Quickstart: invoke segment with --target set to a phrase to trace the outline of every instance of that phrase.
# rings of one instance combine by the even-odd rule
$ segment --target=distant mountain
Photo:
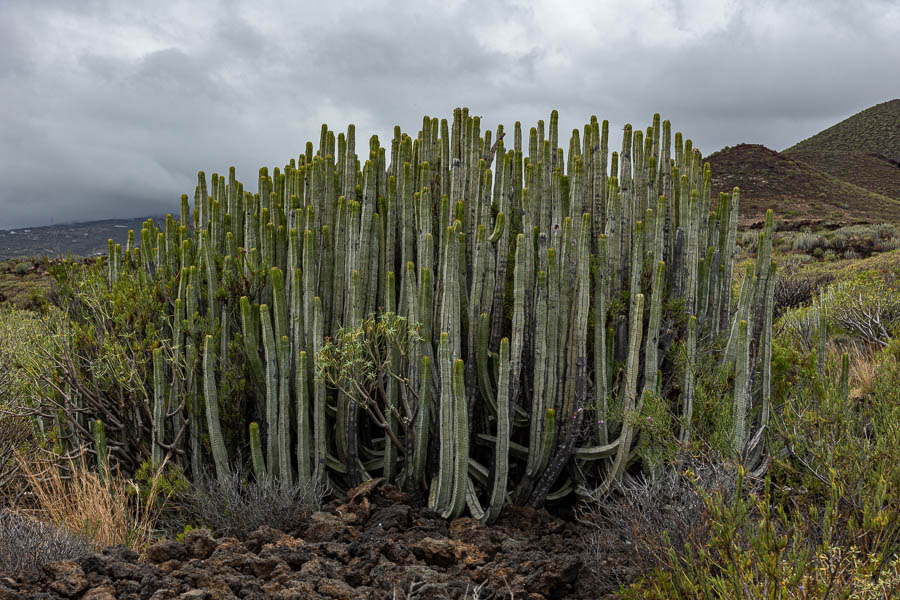
[[[763,220],[766,209],[772,208],[782,226],[829,225],[891,221],[900,223],[900,200],[873,192],[818,169],[807,163],[779,153],[760,145],[743,144],[733,147],[727,147],[707,157],[711,166],[713,199],[721,191],[730,192],[736,185],[742,189],[740,212],[742,225],[747,226],[759,223]]]
[[[118,219],[14,229],[10,230],[0,230],[0,260],[9,258],[25,256],[64,256],[68,254],[79,256],[92,256],[107,253],[107,240],[111,239],[124,246],[127,240],[128,230],[134,230],[138,236],[145,218],[136,219]]]
[[[896,199],[900,199],[900,161],[890,159],[882,155],[871,153],[832,151],[794,150],[782,153],[787,157],[806,164],[840,179],[873,192]]]

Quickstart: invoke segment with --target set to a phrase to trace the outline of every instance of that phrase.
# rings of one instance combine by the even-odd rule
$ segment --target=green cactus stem
[[[510,382],[510,347],[508,338],[502,338],[500,348],[500,362],[497,403],[497,432],[493,472],[493,483],[489,502],[483,518],[485,522],[492,523],[499,515],[506,498],[509,465],[508,460],[510,436],[509,396]]]
[[[223,481],[229,471],[227,456],[219,418],[219,412],[218,395],[215,374],[215,362],[216,356],[214,336],[207,335],[204,342],[203,361],[204,385],[204,395],[208,429],[211,449],[214,461],[216,475],[219,481]]]
[[[109,453],[104,424],[102,420],[98,419],[93,421],[92,428],[94,440],[94,447],[97,458],[97,467],[101,480],[104,484],[108,484],[110,480],[109,457]]]
[[[259,427],[258,423],[252,422],[249,426],[249,434],[251,451],[252,465],[257,481],[262,481],[268,478],[268,474],[266,468],[262,450]]]
[[[736,454],[740,454],[744,448],[746,437],[746,421],[749,404],[748,375],[749,353],[748,325],[746,320],[741,320],[738,325],[737,348],[737,355],[735,365],[735,373],[733,409],[733,450]]]
[[[161,466],[165,452],[166,420],[167,407],[166,402],[166,391],[168,387],[165,380],[165,368],[160,347],[153,350],[153,375],[154,387],[153,426],[153,442],[151,456],[154,467]]]

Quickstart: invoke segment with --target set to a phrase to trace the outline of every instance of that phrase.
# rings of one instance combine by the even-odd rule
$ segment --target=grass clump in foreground
[[[141,554],[152,540],[157,520],[166,498],[160,498],[157,480],[152,481],[147,493],[142,495],[136,482],[113,472],[107,476],[89,467],[83,457],[64,459],[45,452],[20,462],[30,500],[22,511],[45,523],[50,523],[86,541],[91,548],[98,549],[109,546],[124,545]]]

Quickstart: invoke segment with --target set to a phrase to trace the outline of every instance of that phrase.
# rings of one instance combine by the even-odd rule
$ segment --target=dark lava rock
[[[83,570],[78,564],[72,561],[61,561],[44,566],[44,571],[48,576],[50,580],[48,589],[61,595],[68,598],[74,597],[84,591],[88,586],[88,582]]]
[[[124,598],[143,600],[210,599],[214,598],[347,599],[363,598],[377,600],[447,598],[482,598],[575,599],[600,598],[605,593],[590,582],[587,560],[600,560],[585,553],[581,543],[585,525],[555,517],[543,510],[507,506],[496,523],[489,527],[467,516],[448,523],[431,511],[406,505],[407,496],[393,486],[376,480],[352,489],[344,500],[331,501],[319,512],[304,511],[304,520],[291,535],[265,526],[243,539],[227,538],[215,539],[208,530],[192,530],[181,540],[160,540],[148,547],[143,561],[132,551],[120,546],[46,566],[42,574],[0,578],[0,600],[26,598],[101,600]],[[615,548],[605,557],[628,556]]]
[[[151,562],[158,564],[174,560],[180,561],[185,559],[187,555],[184,545],[173,540],[161,540],[150,546],[147,551],[147,559]]]

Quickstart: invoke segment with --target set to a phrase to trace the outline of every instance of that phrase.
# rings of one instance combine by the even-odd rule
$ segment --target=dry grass
[[[849,380],[851,395],[858,397],[868,396],[874,392],[879,373],[878,352],[876,348],[854,345],[849,350]],[[840,362],[840,355],[836,358]]]
[[[142,555],[151,540],[161,506],[166,499],[160,497],[158,487],[159,475],[154,479],[148,494],[141,498],[137,484],[116,473],[111,474],[108,482],[85,464],[84,453],[74,458],[63,459],[47,454],[20,461],[20,467],[25,476],[32,505],[28,511],[32,517],[48,522],[87,539],[97,548],[122,544]]]

